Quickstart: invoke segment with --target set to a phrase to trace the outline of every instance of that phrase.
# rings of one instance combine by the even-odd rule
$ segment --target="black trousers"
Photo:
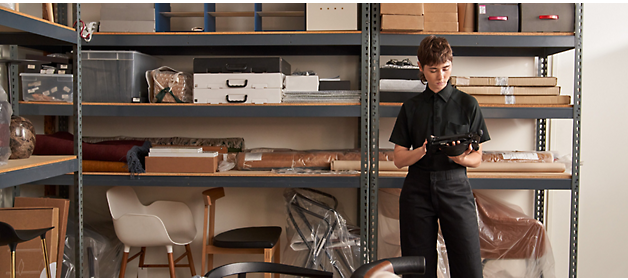
[[[410,171],[405,179],[399,202],[401,246],[403,256],[424,256],[426,260],[426,275],[404,275],[404,277],[424,277],[433,278],[437,277],[437,248],[438,220],[445,241],[449,263],[451,277],[483,277],[480,250],[476,208],[472,192],[466,173],[466,168],[452,170],[431,172],[421,171],[417,169]]]

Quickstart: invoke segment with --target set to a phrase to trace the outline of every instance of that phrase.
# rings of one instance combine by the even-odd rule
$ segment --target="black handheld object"
[[[431,136],[430,142],[430,146],[437,149],[442,151],[449,156],[457,156],[463,153],[468,148],[469,144],[472,144],[472,148],[477,151],[479,148],[479,144],[480,138],[484,132],[480,129],[478,133],[472,132],[447,136]],[[460,141],[460,143],[455,145],[451,145],[451,143],[456,141]]]

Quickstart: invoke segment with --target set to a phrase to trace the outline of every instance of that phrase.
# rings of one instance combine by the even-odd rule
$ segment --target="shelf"
[[[484,105],[480,104],[483,116],[487,119],[543,119],[547,118],[564,119],[569,119],[573,118],[573,107],[570,105]],[[380,103],[379,109],[380,111],[380,117],[392,117],[396,118],[401,108],[402,103]]]
[[[7,164],[0,166],[0,189],[3,188],[15,186],[49,178],[68,173],[77,171],[78,167],[78,161],[76,156],[32,156],[26,159],[19,159],[9,160]],[[73,175],[67,175],[71,179],[66,185],[74,185],[73,180]]]
[[[401,33],[397,32],[380,32],[380,43],[381,55],[409,55],[416,56],[417,48],[422,40],[429,35],[433,35],[445,37],[452,47],[455,56],[546,56],[572,49],[575,47],[575,38],[574,33],[562,33],[556,32],[552,33],[514,32],[492,33],[464,32],[443,32],[439,33],[427,32]]]
[[[518,189],[571,190],[571,175],[568,173],[527,173],[505,172],[498,173],[496,172],[468,172],[468,176],[473,189]],[[402,188],[406,173],[404,172],[392,172],[380,171],[378,188]]]
[[[351,175],[318,175],[300,174],[296,175],[288,174],[275,174],[268,171],[230,171],[226,172],[202,174],[186,173],[188,174],[148,173],[142,173],[132,178],[129,173],[83,172],[83,178],[84,186],[114,186],[118,185],[139,186],[163,186],[186,187],[238,187],[261,188],[353,188],[359,188],[359,174]],[[73,175],[68,174],[36,182],[33,184],[39,184],[64,185],[71,184],[73,179]]]
[[[171,117],[175,116],[180,117],[360,117],[360,103],[323,103],[319,104],[293,103],[261,104],[192,104],[162,103],[158,104],[152,103],[98,103],[82,102],[82,116],[116,116]],[[20,101],[20,115],[49,115],[72,116],[72,104],[60,102],[30,102]]]
[[[361,31],[294,31],[290,32],[282,31],[263,31],[259,32],[185,32],[131,33],[113,33],[97,32],[93,34],[93,38],[90,42],[81,44],[85,50],[130,49],[151,55],[283,55],[359,55],[361,51]]]
[[[0,44],[22,45],[29,46],[60,45],[77,44],[77,35],[75,29],[25,14],[2,7],[0,7],[0,26],[4,26],[0,31]]]

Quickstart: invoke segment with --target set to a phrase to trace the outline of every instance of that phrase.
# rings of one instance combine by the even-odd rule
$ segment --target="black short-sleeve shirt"
[[[405,102],[402,106],[389,140],[398,145],[413,149],[421,147],[426,139],[431,135],[438,136],[444,136],[465,133],[482,131],[480,143],[491,140],[477,100],[473,97],[455,88],[448,83],[446,87],[438,93],[434,93],[428,86],[425,91]],[[410,166],[411,170],[417,168],[427,171],[438,171],[465,168],[450,160],[444,152],[430,149],[428,144],[427,154],[416,163]]]

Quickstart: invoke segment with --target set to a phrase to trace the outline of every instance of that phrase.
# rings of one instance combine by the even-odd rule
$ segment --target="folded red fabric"
[[[113,140],[111,141],[104,141],[96,143],[87,143],[83,142],[82,146],[83,158],[85,160],[115,161],[122,162],[127,162],[126,156],[128,151],[134,146],[142,146],[145,141],[131,140]],[[36,135],[36,143],[33,155],[70,155],[74,154],[74,137],[71,133],[65,132],[58,132],[51,135],[46,135],[40,134]]]

